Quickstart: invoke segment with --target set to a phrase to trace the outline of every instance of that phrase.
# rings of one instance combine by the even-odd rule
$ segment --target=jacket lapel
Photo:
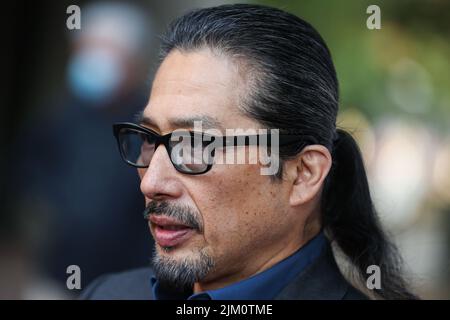
[[[328,243],[322,253],[312,265],[305,270],[291,283],[280,292],[275,298],[277,300],[311,300],[315,299],[326,300],[341,300],[349,289],[349,285],[340,272],[333,255],[331,247]]]

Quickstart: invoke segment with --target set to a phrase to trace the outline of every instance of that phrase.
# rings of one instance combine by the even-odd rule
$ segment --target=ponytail
[[[408,291],[405,280],[401,277],[401,260],[396,248],[388,239],[382,229],[370,195],[368,183],[361,153],[353,137],[344,130],[337,129],[338,137],[334,144],[333,151],[333,164],[324,186],[322,201],[322,216],[324,228],[331,238],[349,259],[356,269],[359,280],[365,279],[367,267],[371,265],[379,265],[381,276],[381,289],[373,289],[379,297],[385,299],[413,299],[418,297]]]

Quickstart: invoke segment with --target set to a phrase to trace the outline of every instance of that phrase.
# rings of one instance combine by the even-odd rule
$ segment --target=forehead
[[[245,85],[239,74],[238,66],[227,57],[213,53],[209,50],[205,49],[193,52],[181,52],[177,50],[172,51],[165,59],[161,65],[155,77],[153,84],[149,102],[144,111],[143,116],[151,119],[153,123],[157,124],[159,131],[169,131],[175,129],[172,124],[172,119],[207,117],[214,119],[225,128],[233,128],[237,126],[245,128],[255,126],[255,122],[243,115],[238,109],[239,97],[243,94]]]

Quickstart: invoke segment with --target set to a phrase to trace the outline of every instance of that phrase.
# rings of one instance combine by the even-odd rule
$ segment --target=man
[[[163,39],[162,61],[154,80],[149,101],[138,124],[115,124],[114,129],[122,156],[127,163],[137,167],[146,204],[145,216],[156,242],[152,267],[100,278],[85,291],[83,298],[97,299],[366,299],[364,295],[345,280],[335,262],[330,242],[334,242],[353,265],[357,280],[362,280],[369,265],[380,265],[382,286],[372,295],[383,298],[412,298],[399,274],[393,248],[380,228],[370,197],[366,176],[358,147],[350,135],[336,128],[336,116],[338,108],[338,86],[335,71],[329,51],[321,37],[308,23],[288,13],[272,8],[253,5],[227,5],[190,12],[174,21]],[[251,151],[268,148],[274,145],[280,149],[270,149],[270,157],[279,157],[279,167],[269,175],[262,173],[263,161],[240,163],[217,163],[216,159],[236,149],[237,156],[244,154],[251,161],[256,154]],[[220,144],[208,149],[219,135],[202,134],[211,128],[222,134],[224,140],[236,142],[238,138],[226,134],[226,129],[235,128],[257,132],[262,129],[277,129],[265,145],[264,134],[257,134],[257,139],[250,144],[251,136],[235,149]],[[214,158],[202,157],[196,165],[191,153],[175,151],[182,143]],[[200,143],[184,143],[185,138],[195,138],[197,134],[201,137]],[[198,121],[202,124],[202,132],[198,132]],[[183,138],[174,136],[180,131]]]

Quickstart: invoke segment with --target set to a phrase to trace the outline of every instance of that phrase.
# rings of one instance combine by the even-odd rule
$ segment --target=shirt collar
[[[168,292],[161,287],[157,279],[153,277],[151,280],[153,295],[157,300],[170,299],[182,299],[195,300],[202,299],[225,300],[268,300],[272,299],[298,275],[319,256],[326,242],[325,236],[322,231],[293,254],[266,270],[251,277],[216,290],[210,290],[196,294],[182,293]]]

